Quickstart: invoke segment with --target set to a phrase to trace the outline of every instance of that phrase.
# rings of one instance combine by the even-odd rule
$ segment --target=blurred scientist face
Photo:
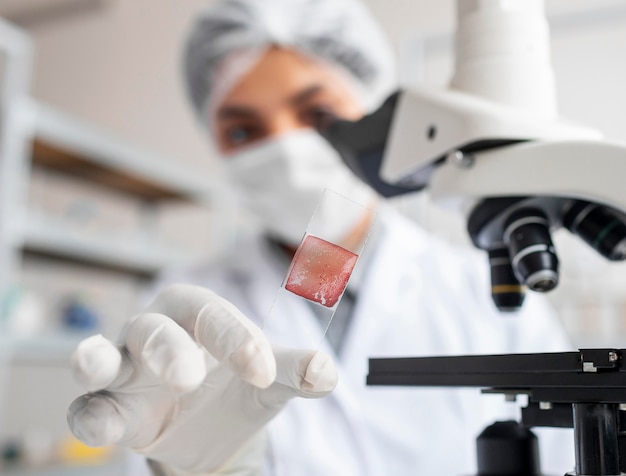
[[[214,125],[212,132],[219,149],[226,158],[224,164],[244,206],[250,211],[267,233],[292,249],[297,246],[314,211],[321,220],[326,237],[333,237],[334,242],[352,246],[364,238],[373,214],[364,210],[363,215],[347,219],[334,205],[322,206],[320,200],[323,190],[327,188],[365,206],[373,206],[376,200],[374,192],[357,178],[343,163],[338,154],[316,131],[324,128],[338,118],[357,119],[363,115],[364,110],[357,96],[358,87],[336,69],[324,63],[310,59],[291,50],[274,47],[265,51],[253,66],[211,110],[216,112],[209,122]]]
[[[364,109],[347,79],[329,66],[308,58],[292,50],[273,47],[264,52],[260,59],[238,82],[214,109],[213,136],[221,153],[229,154],[260,141],[303,128],[322,128],[336,118],[357,119],[363,115]]]

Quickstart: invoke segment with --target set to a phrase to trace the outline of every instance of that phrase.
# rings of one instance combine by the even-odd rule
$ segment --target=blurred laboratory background
[[[154,276],[169,268],[210,259],[235,242],[242,227],[233,201],[219,176],[216,157],[188,108],[181,84],[180,49],[185,30],[205,0],[0,0],[0,474],[13,476],[126,475],[124,455],[112,448],[88,449],[71,438],[65,422],[65,409],[81,390],[71,379],[68,362],[73,348],[82,337],[98,332],[114,339],[126,319],[139,309]],[[626,60],[626,0],[546,0],[560,112],[565,117],[599,128],[612,140],[626,142]],[[561,259],[562,284],[549,296],[576,346],[626,346],[626,264],[608,264],[570,235],[557,233],[555,239]],[[403,85],[426,83],[445,86],[453,67],[454,0],[365,0],[388,34],[397,52],[399,77]],[[429,204],[427,194],[396,200],[397,207],[433,232],[461,246],[469,246],[462,219]]]

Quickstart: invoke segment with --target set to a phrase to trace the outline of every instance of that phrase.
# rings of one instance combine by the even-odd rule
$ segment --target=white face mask
[[[356,223],[346,222],[345,216],[336,210],[316,209],[325,187],[365,206],[373,206],[376,200],[375,192],[357,178],[344,164],[339,155],[323,137],[311,130],[303,129],[266,141],[260,145],[228,157],[225,162],[226,171],[243,200],[243,204],[259,221],[261,226],[269,233],[287,244],[298,245],[315,210],[317,219],[322,221],[326,239],[339,240],[355,227]]]

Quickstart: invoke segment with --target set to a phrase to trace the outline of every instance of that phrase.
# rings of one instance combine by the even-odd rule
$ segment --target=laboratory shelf
[[[0,474],[4,476],[122,476],[126,474],[123,462],[110,463],[110,464],[94,466],[61,466],[52,468],[38,469],[10,469],[4,470],[0,469]]]
[[[46,362],[50,364],[57,364],[61,362],[65,365],[69,365],[69,359],[72,353],[76,348],[79,342],[95,332],[89,333],[75,332],[77,333],[63,332],[59,332],[38,336],[17,336],[6,333],[0,334],[0,346],[2,346],[2,355],[14,362],[18,362],[22,363],[33,362],[37,363]]]
[[[209,204],[212,192],[220,185],[214,181],[206,171],[196,170],[188,165],[182,166],[167,158],[141,148],[112,135],[85,121],[76,119],[51,107],[32,101],[30,107],[34,125],[33,156],[33,164],[51,167],[150,199],[170,199],[175,198],[188,199]]]
[[[30,75],[34,61],[34,43],[27,33],[0,18],[0,148],[0,290],[2,299],[0,315],[0,416],[9,415],[16,428],[35,418],[42,429],[59,425],[57,417],[66,411],[65,401],[73,391],[69,368],[70,356],[78,344],[88,334],[60,328],[57,304],[67,295],[81,295],[84,275],[85,288],[113,287],[101,293],[102,301],[110,295],[112,305],[106,317],[112,329],[131,312],[130,303],[114,301],[117,296],[130,297],[147,285],[146,279],[165,269],[205,258],[205,248],[192,250],[178,243],[175,230],[184,236],[187,231],[181,223],[189,223],[190,219],[172,220],[174,231],[166,218],[186,218],[185,211],[199,209],[213,216],[224,215],[224,185],[206,170],[142,147],[102,127],[39,102],[30,94]],[[58,460],[42,469],[0,467],[1,476],[121,476],[127,473],[121,457],[97,466],[72,466]],[[12,312],[5,300],[18,283],[20,288],[36,296],[49,312],[45,313],[47,334],[28,336],[10,334],[29,327],[27,313]],[[32,393],[39,412],[34,412],[25,393],[42,378],[58,381],[57,377],[67,379],[64,384],[46,386],[46,405],[39,406],[37,391]],[[68,204],[103,204],[98,220],[66,213]],[[207,245],[207,254],[220,244],[223,230],[221,226]],[[13,325],[12,319],[26,319],[26,325]],[[113,269],[120,274],[119,282],[109,273]],[[127,231],[114,231],[111,223]],[[9,387],[4,378],[10,378],[13,385]],[[62,407],[61,414],[55,410],[55,404]],[[69,268],[57,273],[60,266]]]
[[[140,275],[153,275],[159,271],[169,267],[187,264],[193,259],[198,257],[182,250],[174,251],[172,247],[149,242],[149,238],[95,234],[86,234],[78,229],[63,224],[58,220],[49,219],[35,214],[29,214],[17,238],[22,244],[23,250],[56,257],[67,258],[80,263],[112,269],[117,269]]]

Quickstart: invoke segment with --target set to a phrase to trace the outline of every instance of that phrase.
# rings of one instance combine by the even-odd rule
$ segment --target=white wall
[[[210,168],[208,156],[210,152],[193,119],[183,93],[180,70],[180,48],[184,34],[194,13],[207,2],[203,0],[119,0],[106,3],[106,8],[26,26],[34,38],[38,54],[33,85],[34,97],[81,118],[92,121],[118,135],[131,140],[163,155],[204,168]]]

